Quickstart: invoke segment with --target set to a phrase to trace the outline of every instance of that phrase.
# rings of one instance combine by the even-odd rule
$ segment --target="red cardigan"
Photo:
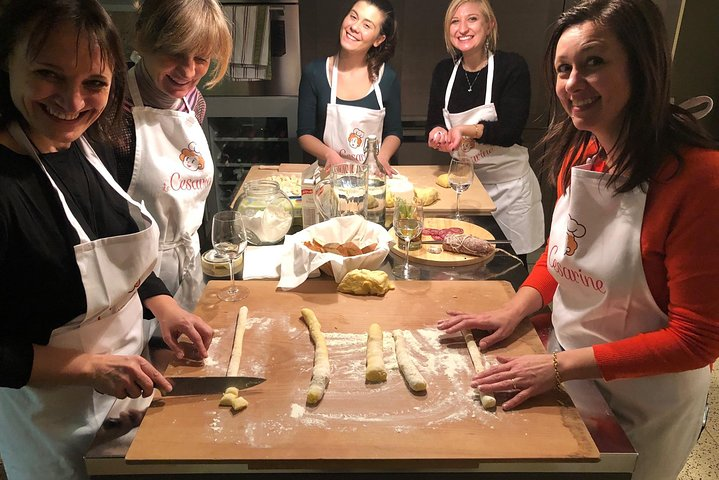
[[[668,314],[668,324],[665,328],[612,342],[593,346],[595,358],[604,379],[608,380],[660,374],[695,369],[711,364],[719,357],[719,204],[719,151],[690,148],[683,151],[684,164],[681,170],[672,177],[676,170],[676,162],[670,161],[665,163],[655,181],[650,182],[641,230],[641,252],[644,271],[650,291],[659,307]],[[523,285],[534,288],[540,293],[545,305],[551,302],[558,284],[547,270],[546,249]],[[558,199],[563,194],[561,177],[558,183]]]

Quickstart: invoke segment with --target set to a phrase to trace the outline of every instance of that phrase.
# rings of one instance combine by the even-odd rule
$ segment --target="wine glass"
[[[474,175],[474,165],[469,159],[452,157],[449,168],[448,181],[452,189],[456,191],[457,201],[455,219],[460,220],[461,218],[459,206],[460,194],[470,188]]]
[[[415,198],[410,200],[401,198],[396,198],[393,220],[393,226],[397,236],[404,240],[405,246],[405,260],[404,264],[395,266],[392,271],[396,278],[411,279],[415,279],[419,278],[420,270],[415,266],[409,265],[409,247],[412,239],[420,235],[423,227],[423,206],[419,200]]]
[[[213,216],[212,229],[212,242],[215,249],[220,255],[228,258],[231,283],[228,288],[219,292],[218,296],[221,300],[228,301],[238,301],[248,296],[249,292],[248,288],[236,286],[235,281],[233,267],[234,262],[244,251],[247,245],[247,236],[244,224],[240,212],[229,210],[227,211],[220,211]]]

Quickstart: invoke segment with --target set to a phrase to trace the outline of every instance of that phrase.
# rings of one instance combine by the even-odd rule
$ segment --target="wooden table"
[[[436,185],[435,180],[440,174],[447,173],[448,166],[418,165],[413,166],[404,165],[395,167],[400,174],[405,175],[417,187],[435,187],[439,194],[439,200],[424,209],[426,215],[436,217],[454,215],[456,207],[456,194],[454,190]],[[475,176],[472,186],[466,191],[461,194],[460,213],[464,215],[490,215],[497,208],[477,177]],[[309,166],[305,164],[281,164],[276,166],[252,166],[245,178],[242,185],[238,190],[237,196],[242,190],[245,182],[266,178],[273,175],[287,175],[300,177],[302,172]]]
[[[570,398],[555,391],[535,398],[516,411],[484,411],[469,386],[471,367],[466,348],[458,337],[442,338],[434,325],[448,307],[480,311],[499,306],[513,295],[513,289],[505,282],[471,282],[423,281],[401,282],[384,297],[357,297],[337,293],[332,280],[313,280],[290,292],[275,292],[276,281],[247,281],[251,294],[243,303],[220,302],[215,294],[228,282],[210,282],[196,311],[217,330],[206,366],[173,364],[168,371],[184,375],[218,374],[227,368],[237,313],[241,303],[249,307],[250,317],[244,339],[240,373],[266,376],[266,383],[242,392],[251,405],[236,416],[218,405],[220,395],[163,398],[153,401],[126,455],[128,471],[176,473],[245,471],[283,468],[295,471],[314,469],[417,471],[442,469],[476,471],[506,468],[506,462],[533,467],[543,465],[555,472],[558,464],[574,465],[569,471],[599,460],[599,453]],[[408,343],[429,384],[427,395],[414,395],[407,389],[396,367],[390,340],[385,339],[385,360],[389,368],[388,382],[376,385],[364,383],[364,343],[367,326],[374,320],[386,330],[402,328],[408,331]],[[302,306],[313,308],[326,333],[333,376],[324,399],[315,408],[305,405],[305,395],[311,373],[313,348],[299,311]],[[544,350],[531,324],[525,321],[515,334],[490,352],[494,354],[537,354]]]

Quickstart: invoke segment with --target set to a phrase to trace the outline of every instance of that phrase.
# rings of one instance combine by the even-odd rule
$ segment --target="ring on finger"
[[[519,390],[519,389],[516,384],[516,378],[512,378],[511,380],[513,389],[515,390]]]

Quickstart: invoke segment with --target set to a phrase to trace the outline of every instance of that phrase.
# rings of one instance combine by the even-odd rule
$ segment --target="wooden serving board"
[[[218,405],[221,395],[158,398],[149,407],[125,460],[129,462],[198,463],[233,462],[255,468],[320,468],[387,467],[420,468],[455,467],[474,468],[485,460],[516,460],[597,461],[600,455],[569,397],[555,390],[534,398],[515,411],[484,411],[469,384],[473,370],[466,346],[460,336],[445,337],[435,327],[447,310],[484,311],[499,307],[515,293],[506,281],[403,281],[383,297],[359,297],[336,292],[334,280],[310,280],[290,292],[275,291],[276,281],[243,281],[251,295],[241,302],[222,302],[216,294],[230,282],[210,281],[195,311],[213,326],[216,331],[205,366],[184,364],[169,367],[171,374],[194,375],[217,374],[226,370],[232,346],[237,311],[244,303],[250,310],[244,338],[240,374],[266,377],[267,382],[242,392],[250,406],[236,415]],[[321,322],[329,351],[332,377],[324,397],[316,407],[304,404],[313,366],[314,347],[299,312],[302,307],[312,308]],[[398,371],[389,332],[395,328],[404,328],[409,350],[428,383],[426,395],[411,394]],[[369,384],[364,381],[366,333],[371,322],[379,322],[385,333],[384,356],[389,375],[385,383]],[[487,353],[518,355],[545,352],[531,324],[525,320],[512,336]]]
[[[417,187],[435,187],[439,194],[439,200],[433,204],[424,208],[425,214],[434,217],[454,214],[456,209],[456,193],[450,188],[443,188],[436,184],[436,177],[448,171],[448,166],[424,165],[418,165],[412,166],[404,165],[394,167],[399,173],[406,176]],[[488,215],[495,211],[496,207],[476,175],[470,188],[461,194],[460,207],[460,213],[468,215]],[[307,168],[307,164],[288,164],[275,165],[261,165],[251,167],[243,182],[261,179],[274,175],[286,175],[300,177],[302,172]],[[392,208],[387,208],[388,214],[391,218]],[[237,191],[237,196],[242,190],[241,186]]]
[[[432,246],[441,247],[441,245],[423,244],[419,250],[413,250],[409,251],[410,263],[419,263],[429,265],[454,266],[475,265],[486,264],[494,258],[495,253],[483,256],[475,256],[441,250],[437,253],[432,253]],[[490,232],[483,228],[468,222],[444,218],[425,218],[424,227],[440,229],[455,227],[463,228],[465,234],[470,234],[483,239],[489,240],[493,240],[494,236]],[[400,256],[403,260],[405,256],[405,251],[398,247],[397,243],[393,243],[390,250],[393,254]],[[396,239],[394,228],[390,228],[389,232],[392,237]],[[423,236],[422,240],[432,240],[432,236]]]

